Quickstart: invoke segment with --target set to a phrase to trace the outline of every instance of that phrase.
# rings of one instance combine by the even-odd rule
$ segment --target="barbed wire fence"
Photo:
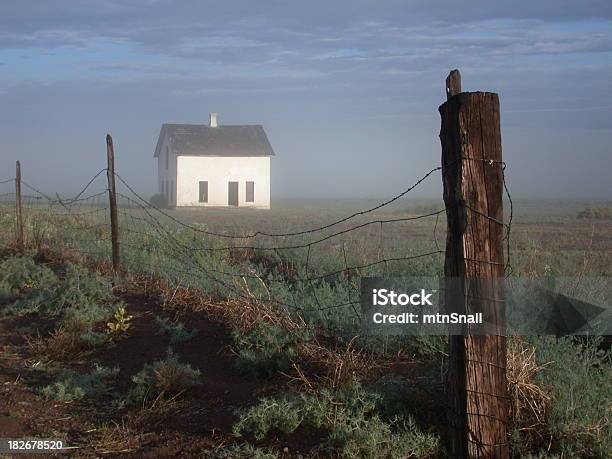
[[[121,175],[115,174],[119,186],[117,192],[122,270],[172,280],[178,284],[199,289],[218,298],[234,297],[246,301],[252,300],[252,294],[291,313],[301,314],[310,323],[331,333],[356,334],[361,323],[359,282],[362,277],[440,274],[443,253],[437,235],[440,216],[446,213],[445,208],[417,214],[391,218],[377,216],[358,222],[353,221],[383,209],[415,189],[414,185],[384,203],[314,228],[283,232],[261,231],[246,231],[241,234],[212,230],[206,224],[190,223],[180,220],[180,211],[157,208],[135,190]],[[92,260],[110,262],[112,251],[109,199],[109,190],[105,180],[106,169],[101,169],[73,198],[47,194],[23,179],[22,205],[27,247],[73,252]],[[0,195],[3,220],[10,219],[11,225],[3,224],[3,229],[14,227],[5,238],[5,243],[16,236],[15,202],[14,179],[0,181],[2,191]],[[404,239],[408,225],[425,220],[427,229],[433,228],[431,243],[419,250],[396,243]],[[436,166],[414,182],[419,184],[442,169]],[[390,235],[397,241],[388,241],[387,227],[394,227]],[[511,224],[505,223],[507,237]],[[421,265],[415,269],[413,262]]]
[[[188,274],[192,284],[198,284],[202,276],[213,284],[213,292],[238,294],[240,290],[235,285],[236,281],[253,280],[257,285],[263,278],[268,289],[274,291],[273,284],[302,284],[302,290],[317,292],[317,284],[337,283],[340,279],[353,285],[353,292],[358,291],[356,280],[366,276],[439,274],[443,254],[438,237],[440,216],[446,213],[445,208],[401,216],[379,216],[363,219],[396,203],[441,169],[436,166],[416,180],[414,184],[392,198],[377,205],[316,227],[284,232],[245,229],[239,232],[223,232],[212,229],[205,223],[189,223],[180,218],[180,212],[154,206],[131,186],[122,176],[116,173],[122,270],[166,276],[174,273],[178,281]],[[23,179],[22,207],[28,246],[70,250],[96,260],[109,260],[112,238],[109,213],[109,189],[105,181],[106,168],[96,173],[78,193],[71,197],[51,196]],[[266,297],[291,310],[309,312],[348,308],[355,313],[360,303],[358,296],[342,304],[330,304],[314,294],[309,300],[287,302],[288,298],[273,298],[266,293]],[[427,221],[422,231],[433,229],[430,242],[418,250],[413,244],[405,244],[407,225]],[[4,189],[0,196],[5,219],[15,212],[14,179],[4,179],[0,184]],[[421,263],[416,270],[410,262]],[[508,235],[510,223],[504,223]],[[13,216],[13,227],[18,224]],[[512,269],[508,261],[507,270]]]
[[[333,333],[358,334],[361,323],[360,304],[360,280],[365,277],[410,276],[442,276],[444,255],[449,256],[448,236],[439,221],[442,214],[448,217],[459,208],[468,214],[467,220],[480,219],[503,228],[506,256],[502,271],[511,274],[510,237],[513,210],[512,201],[505,179],[505,162],[485,155],[477,159],[463,152],[457,157],[430,169],[397,195],[376,205],[321,225],[279,232],[272,229],[220,229],[206,218],[206,209],[201,209],[197,218],[201,223],[186,220],[180,211],[155,207],[119,174],[107,168],[98,171],[79,192],[70,198],[47,194],[25,180],[20,180],[23,192],[19,201],[15,190],[16,178],[0,180],[0,238],[5,246],[19,237],[19,225],[23,225],[26,246],[74,252],[95,261],[111,261],[114,238],[120,247],[121,271],[160,277],[184,286],[196,288],[216,298],[237,298],[249,302],[255,297],[291,313],[300,314],[306,322]],[[444,173],[472,162],[501,169],[501,185],[511,206],[507,221],[491,215],[469,202],[451,203],[446,200],[444,207],[417,213],[390,211],[391,206],[406,198],[428,179],[444,177]],[[476,393],[476,405],[447,405],[454,422],[475,415],[470,410],[475,409],[478,426],[468,425],[466,435],[470,457],[480,457],[507,447],[506,439],[502,444],[483,441],[484,417],[492,417],[495,423],[507,423],[507,414],[500,412],[492,416],[478,405],[481,393]],[[412,228],[418,235],[431,230],[428,243],[406,244]],[[110,211],[112,199],[116,199],[120,234],[113,234]],[[467,258],[464,253],[463,262],[491,265],[491,259]],[[462,364],[466,368],[479,364],[477,356],[469,356]],[[107,175],[115,179],[117,186],[114,196],[110,191]],[[447,248],[443,250],[437,238],[447,238]],[[16,208],[20,205],[23,222],[18,222]],[[483,392],[476,383],[470,390]]]

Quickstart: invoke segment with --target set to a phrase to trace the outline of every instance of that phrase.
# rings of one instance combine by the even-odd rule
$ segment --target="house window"
[[[174,186],[174,181],[170,181],[170,191],[169,196],[170,194],[169,200],[171,204],[173,202]]]
[[[254,182],[252,181],[247,181],[246,184],[246,202],[254,202]]]
[[[200,181],[199,184],[199,202],[204,203],[208,203],[208,181]]]
[[[165,157],[166,163],[166,171],[169,167],[169,149],[167,145],[166,149],[166,153]]]

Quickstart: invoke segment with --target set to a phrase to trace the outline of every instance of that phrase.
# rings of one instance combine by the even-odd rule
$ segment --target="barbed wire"
[[[183,228],[203,235],[243,240],[263,236],[274,238],[301,236],[327,230],[356,217],[371,213],[396,201],[415,188],[435,172],[450,164],[432,168],[412,185],[397,195],[377,205],[324,225],[306,230],[281,233],[258,231],[245,235],[237,235],[205,230],[198,226],[185,223],[159,208],[149,203],[132,188],[123,178],[116,174],[117,179],[129,190],[136,199],[121,193],[117,193],[131,211],[120,210],[120,214],[132,220],[132,228],[122,228],[132,234],[148,235],[147,231],[138,231],[134,229],[137,220],[156,230],[159,236],[172,241],[174,246],[184,251],[206,252],[204,251],[219,252],[237,250],[273,251],[276,255],[283,250],[308,249],[306,269],[309,269],[310,250],[313,246],[373,225],[380,225],[380,238],[378,261],[348,267],[345,245],[342,246],[345,265],[344,269],[313,277],[316,280],[348,272],[382,264],[387,268],[389,262],[409,260],[442,253],[437,242],[436,233],[439,216],[445,209],[414,216],[372,220],[325,235],[313,241],[296,244],[268,246],[256,245],[240,245],[208,247],[201,245],[189,245],[178,240],[171,230],[164,226],[153,214],[157,213]],[[437,250],[414,256],[385,257],[383,243],[383,225],[417,220],[436,216],[434,228],[434,242]],[[108,208],[106,204],[97,209],[76,212],[72,209],[77,204],[89,202],[106,194],[109,189],[84,197],[83,195],[96,179],[108,169],[103,169],[94,175],[74,198],[52,198],[26,182],[25,186],[45,199],[48,206],[59,205],[67,210],[67,215],[78,218],[101,212]],[[511,221],[507,224],[467,206],[466,209],[507,227],[506,239],[509,239],[509,232]],[[79,225],[77,229],[93,229],[103,227],[104,223],[96,225]],[[137,216],[132,213],[134,208],[143,211],[147,216]],[[209,270],[224,275],[230,275],[229,271]],[[504,179],[504,188],[510,200],[511,198]],[[510,266],[509,246],[506,268]],[[480,260],[469,260],[465,261],[483,262]],[[504,171],[506,165],[501,162]],[[300,277],[301,281],[308,280]],[[462,158],[472,160],[473,158]]]
[[[93,195],[84,198],[80,198],[85,192],[94,182],[101,174],[107,172],[106,167],[94,175],[80,191],[72,198],[66,198],[62,199],[56,192],[56,198],[51,198],[43,192],[31,185],[27,182],[21,179],[21,184],[42,197],[46,199],[51,203],[62,203],[66,205],[70,205],[76,202],[83,201],[97,196],[102,195],[108,192],[108,188],[104,188],[104,190]]]
[[[251,303],[255,298],[304,317],[308,328],[322,327],[331,334],[355,333],[360,324],[358,280],[373,273],[388,275],[402,272],[416,260],[442,256],[445,252],[440,247],[437,236],[440,215],[449,211],[449,207],[415,215],[388,218],[378,217],[356,222],[347,227],[340,226],[360,217],[366,217],[406,196],[436,172],[452,163],[431,169],[400,193],[378,204],[313,228],[283,232],[256,230],[242,235],[212,230],[184,222],[170,213],[151,204],[117,173],[114,177],[128,192],[115,192],[121,203],[119,210],[122,256],[125,270],[152,275],[171,276],[195,287],[220,289],[228,297]],[[109,219],[108,186],[98,192],[86,193],[98,178],[108,170],[102,169],[73,197],[49,196],[27,182],[21,183],[34,194],[21,197],[26,200],[27,214],[34,232],[37,216],[44,222],[58,225],[61,231],[39,231],[38,242],[67,248],[86,257],[102,260],[110,259],[111,237]],[[398,224],[405,225],[429,218],[433,220],[433,248],[417,250],[410,248],[406,254],[390,244],[385,228]],[[505,222],[463,203],[464,210],[505,228],[506,262],[465,258],[464,262],[503,265],[506,276],[511,273],[510,235],[513,218],[513,203],[505,178],[506,163],[472,158],[461,158],[457,161],[472,160],[501,165],[503,188],[510,204],[509,219]],[[313,252],[318,247],[323,253],[317,255],[331,258],[334,262],[322,267]],[[283,243],[247,244],[243,243],[258,237],[274,239]],[[476,432],[470,434],[470,442],[481,448],[489,446],[482,442]],[[362,237],[351,241],[357,249],[351,257],[347,252],[347,237]],[[340,239],[338,256],[330,255],[330,245]],[[378,241],[358,235],[358,231],[375,232]],[[233,240],[238,243],[212,244],[216,239]],[[505,421],[498,416],[481,413],[479,408],[477,416],[490,416],[500,422]],[[261,252],[277,257],[271,261],[261,258]],[[470,365],[478,365],[477,360],[465,358]],[[15,193],[6,193],[0,197],[14,197]],[[476,395],[488,395],[483,391],[475,390]],[[304,242],[293,238],[312,238]],[[227,257],[221,259],[216,255],[225,253]],[[264,290],[255,289],[261,283]],[[443,265],[438,261],[437,270]],[[284,284],[284,290],[277,291]],[[0,183],[15,181],[10,179]]]
[[[372,213],[389,205],[406,195],[434,173],[451,163],[430,169],[412,185],[397,195],[376,205],[323,225],[299,231],[279,232],[255,231],[245,235],[239,235],[207,230],[196,225],[183,222],[169,213],[151,204],[139,194],[119,175],[115,174],[116,178],[132,195],[116,192],[122,203],[119,213],[124,222],[120,227],[129,240],[122,240],[122,245],[136,249],[144,249],[144,243],[161,243],[166,245],[164,251],[183,262],[193,259],[193,253],[206,252],[228,252],[231,259],[232,251],[268,251],[276,255],[281,262],[291,263],[294,268],[296,261],[284,260],[280,253],[289,250],[307,250],[306,261],[302,268],[307,276],[293,275],[290,281],[305,283],[312,287],[312,283],[351,273],[359,273],[363,270],[383,265],[386,273],[391,263],[399,263],[443,254],[436,237],[439,216],[448,209],[442,209],[414,216],[372,219],[322,235],[314,240],[297,243],[271,245],[249,245],[243,244],[216,246],[206,246],[195,235],[201,235],[239,240],[254,239],[258,236],[278,239],[309,235],[331,229],[354,218]],[[343,269],[333,269],[323,273],[311,270],[311,251],[313,247],[375,225],[380,226],[378,254],[376,259],[360,263],[349,263],[346,251],[346,243],[342,243],[342,260],[344,264]],[[63,215],[77,220],[71,225],[71,233],[88,231],[93,232],[108,228],[108,218],[105,212],[103,221],[99,221],[96,215],[108,209],[108,203],[99,202],[108,192],[108,188],[87,196],[83,196],[99,176],[108,171],[103,168],[91,178],[78,194],[71,198],[51,197],[28,183],[22,184],[36,194],[31,199],[44,200],[49,212],[56,207],[64,209]],[[414,221],[435,216],[434,233],[435,250],[396,256],[385,256],[384,225]],[[244,269],[235,272],[197,263],[194,269],[209,276],[239,277],[243,279],[261,279],[261,274]],[[74,237],[69,241],[71,246],[108,241],[107,232],[94,238]],[[512,216],[512,203],[510,220],[507,224],[468,206],[466,209],[507,228],[506,239],[509,239],[509,228]],[[175,232],[177,227],[193,232],[192,244],[187,243],[181,235]],[[267,283],[287,282],[287,279],[268,276]],[[313,288],[313,297],[322,311],[320,301]],[[465,261],[484,263],[489,261],[469,259]],[[511,198],[504,179],[504,188],[510,200]],[[159,218],[165,218],[171,225],[163,224]],[[509,249],[506,267],[510,266]],[[152,236],[159,238],[153,242],[148,239]],[[349,298],[348,304],[355,305]],[[139,236],[143,241],[135,241]],[[40,210],[33,206],[32,211]],[[506,164],[500,161],[504,169]],[[475,158],[461,158],[471,160]]]
[[[402,192],[392,198],[366,210],[356,212],[345,217],[328,224],[311,229],[293,232],[279,233],[270,233],[262,231],[256,231],[250,234],[241,236],[209,231],[194,227],[183,222],[177,219],[163,210],[152,205],[135,191],[119,174],[115,173],[115,175],[120,182],[141,201],[147,205],[154,208],[160,213],[174,222],[182,226],[188,227],[198,232],[211,236],[215,236],[227,238],[246,239],[251,239],[257,236],[278,237],[287,237],[303,235],[322,231],[345,222],[358,216],[364,215],[373,212],[391,204],[407,194],[423,182],[435,172],[442,169],[441,166],[432,169],[423,176],[412,185]]]

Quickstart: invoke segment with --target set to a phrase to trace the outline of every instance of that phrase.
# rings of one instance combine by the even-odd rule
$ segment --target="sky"
[[[459,68],[465,91],[494,91],[500,95],[503,155],[510,189],[517,198],[612,198],[610,167],[612,156],[612,4],[609,0],[451,1],[430,0],[402,1],[311,1],[73,0],[0,2],[0,180],[13,175],[15,159],[21,161],[25,180],[47,191],[74,191],[105,166],[105,133],[114,137],[118,173],[144,194],[155,192],[156,171],[153,153],[162,122],[207,123],[209,111],[217,111],[220,124],[263,124],[276,154],[272,162],[272,197],[389,197],[403,190],[440,163],[438,106],[445,100],[444,81],[450,69]],[[418,197],[441,197],[442,184],[438,173],[419,188]]]

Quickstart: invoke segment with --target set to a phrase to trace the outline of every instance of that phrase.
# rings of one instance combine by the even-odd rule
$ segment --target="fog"
[[[404,190],[440,162],[438,105],[444,101],[444,79],[451,68],[461,69],[464,90],[494,91],[500,94],[503,151],[511,192],[521,198],[612,198],[609,175],[612,152],[612,3],[606,1],[472,2],[457,13],[456,2],[353,1],[349,2],[247,2],[153,1],[127,2],[103,0],[94,3],[63,0],[6,2],[0,8],[0,180],[12,176],[15,160],[21,160],[24,179],[42,189],[64,193],[75,191],[105,165],[105,134],[113,134],[118,172],[144,195],[154,193],[157,178],[153,153],[162,122],[207,123],[209,111],[218,112],[220,124],[262,124],[277,155],[272,159],[272,198],[305,197],[388,197]],[[436,174],[414,193],[419,197],[441,197],[441,180]]]

